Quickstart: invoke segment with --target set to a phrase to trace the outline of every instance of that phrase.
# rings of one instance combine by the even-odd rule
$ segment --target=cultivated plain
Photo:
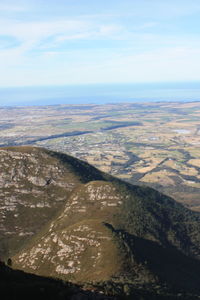
[[[100,105],[66,105],[23,107],[6,107],[0,109],[0,146],[25,145],[31,145],[40,146],[72,155],[88,162],[101,170],[134,184],[145,185],[155,188],[181,202],[194,210],[200,211],[199,195],[200,191],[200,124],[199,120],[200,114],[200,102],[158,102],[154,103],[127,103]]]

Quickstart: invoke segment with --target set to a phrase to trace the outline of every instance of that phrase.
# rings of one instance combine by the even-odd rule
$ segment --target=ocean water
[[[90,103],[99,104],[111,103],[130,102],[153,102],[168,101],[172,102],[181,101],[200,101],[200,82],[184,82],[180,83],[170,83],[136,84],[106,84],[62,86],[27,87],[13,88],[0,88],[0,106],[13,106],[36,105],[45,105],[68,104],[92,104]]]

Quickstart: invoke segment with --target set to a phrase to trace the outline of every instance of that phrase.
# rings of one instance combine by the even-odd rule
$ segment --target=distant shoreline
[[[77,105],[90,104],[96,104],[94,105],[113,103],[123,103],[159,102],[193,102],[200,101],[200,82],[186,82],[184,83],[171,83],[121,84],[104,84],[72,86],[26,87],[16,87],[0,88],[0,106],[28,106],[55,105],[64,104],[68,105],[73,104]]]

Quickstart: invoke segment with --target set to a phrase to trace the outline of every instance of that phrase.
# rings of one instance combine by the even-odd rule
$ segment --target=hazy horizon
[[[200,82],[182,82],[172,83],[166,82],[168,83],[147,83],[133,84],[129,83],[123,84],[101,84],[83,85],[49,86],[19,87],[0,88],[0,106],[15,106],[38,105],[76,104],[100,104],[126,102],[141,102],[178,101],[200,101]]]

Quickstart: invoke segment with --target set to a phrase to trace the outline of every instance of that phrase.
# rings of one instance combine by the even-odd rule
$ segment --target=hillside
[[[34,300],[46,299],[53,300],[112,300],[143,300],[141,299],[150,300],[154,299],[173,300],[182,297],[180,298],[185,300],[198,299],[190,294],[179,294],[178,297],[165,289],[164,291],[160,291],[158,296],[155,290],[150,287],[134,287],[131,294],[129,294],[128,284],[124,286],[119,284],[117,285],[118,295],[113,295],[113,290],[114,286],[112,282],[107,282],[102,285],[96,285],[88,284],[87,286],[79,285],[64,281],[30,274],[18,270],[14,270],[0,262],[0,278],[1,300],[28,300],[26,299]]]
[[[116,182],[93,181],[78,187],[70,196],[63,211],[24,249],[14,258],[15,267],[44,276],[50,276],[76,282],[96,282],[112,280],[116,282],[128,282],[132,284],[141,283],[145,284],[166,283],[175,284],[182,288],[186,287],[190,289],[197,288],[200,282],[198,276],[200,270],[199,253],[200,230],[199,215],[192,212],[168,198],[148,188],[139,188]]]
[[[0,148],[1,175],[0,176],[0,237],[0,257],[2,258],[10,256],[28,239],[40,230],[43,225],[56,215],[66,201],[74,187],[81,183],[85,183],[91,180],[104,179],[103,175],[100,171],[85,163],[69,156],[46,150],[33,147],[11,147],[7,148]]]
[[[102,289],[106,294],[132,296],[137,289],[145,291],[153,291],[157,295],[166,294],[170,291],[175,295],[179,293],[190,293],[196,298],[200,293],[200,250],[200,214],[192,211],[168,197],[150,188],[131,185],[103,173],[83,162],[69,156],[39,148],[26,147],[2,148],[0,152],[2,156],[4,185],[4,205],[1,210],[10,221],[4,222],[4,243],[12,255],[13,267],[31,273],[42,276],[49,276],[63,280]],[[14,215],[20,212],[15,221],[22,227],[12,225],[15,230],[11,240],[8,234]],[[32,233],[21,246],[21,233],[26,231]],[[12,205],[12,210],[8,211],[7,203],[10,196],[17,196]],[[15,182],[10,174],[15,165]],[[45,217],[41,219],[41,212]],[[38,205],[45,202],[44,206]],[[21,199],[27,199],[20,203]],[[13,243],[7,243],[7,239]],[[27,194],[24,195],[24,188]],[[35,193],[36,189],[40,194]]]
[[[63,282],[60,280],[44,277],[26,273],[22,271],[14,270],[4,264],[0,261],[0,278],[1,300],[14,300],[18,299],[23,300],[28,300],[26,299],[35,300],[45,299],[54,300],[73,300],[77,299],[82,300],[88,299],[89,300],[116,300],[116,298],[107,296],[97,291],[91,291],[85,289],[79,285],[72,284],[68,282]]]

